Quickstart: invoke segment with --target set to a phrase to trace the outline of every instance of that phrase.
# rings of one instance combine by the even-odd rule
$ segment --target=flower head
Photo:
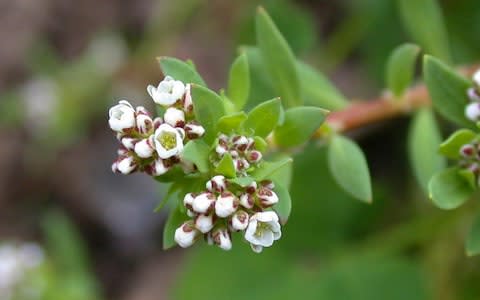
[[[121,100],[118,104],[109,109],[109,124],[111,129],[115,131],[120,132],[126,129],[134,127],[136,122],[135,111],[132,106],[129,102],[125,100]]]
[[[157,87],[150,85],[147,87],[147,91],[154,101],[156,103],[165,106],[169,106],[173,104],[184,96],[185,90],[185,85],[180,81],[174,80],[171,76],[166,76],[164,80],[159,83]]]
[[[182,133],[178,130],[167,124],[161,124],[156,130],[154,136],[155,147],[160,158],[165,159],[179,154],[183,149],[183,138]]]
[[[262,251],[263,247],[270,247],[274,241],[279,239],[281,236],[281,230],[280,225],[278,221],[278,217],[276,213],[272,211],[265,211],[256,213],[250,218],[248,226],[245,233],[245,239],[251,243],[252,249],[256,252]]]
[[[195,228],[193,223],[191,221],[187,221],[178,228],[176,230],[174,236],[175,241],[180,247],[185,248],[189,247],[189,246],[193,245],[199,233],[199,231]]]

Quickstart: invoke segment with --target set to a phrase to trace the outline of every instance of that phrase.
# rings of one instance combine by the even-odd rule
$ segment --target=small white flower
[[[234,230],[239,231],[246,229],[247,225],[248,227],[249,216],[247,212],[240,210],[233,215],[231,221],[231,225]]]
[[[165,106],[169,106],[173,104],[177,101],[182,98],[185,92],[185,85],[180,81],[174,80],[171,76],[166,76],[164,80],[159,83],[157,87],[150,85],[147,87],[147,91],[154,101],[156,103]]]
[[[183,104],[185,112],[191,112],[193,109],[193,103],[191,95],[191,85],[189,84],[187,84],[185,89],[185,93],[184,104]]]
[[[116,167],[119,172],[126,175],[127,174],[129,174],[135,170],[137,166],[133,157],[132,156],[128,156],[119,160]]]
[[[220,175],[217,175],[213,177],[206,183],[206,188],[211,192],[221,192],[225,190],[226,188],[226,181],[224,176]]]
[[[215,201],[215,212],[217,216],[224,218],[229,216],[235,212],[238,206],[238,200],[232,193],[228,192],[225,192],[218,196],[216,203]]]
[[[190,209],[192,208],[193,202],[195,198],[195,194],[191,193],[187,193],[184,197],[183,202],[185,207],[188,207],[186,208]]]
[[[211,193],[202,193],[195,197],[192,204],[192,209],[197,213],[205,214],[208,211],[212,208],[215,201],[215,196]]]
[[[164,115],[164,121],[168,124],[174,127],[183,127],[185,123],[185,115],[183,111],[179,109],[172,107],[168,107]]]
[[[468,104],[465,110],[465,114],[467,118],[471,120],[476,122],[477,121],[480,119],[480,103],[475,102],[473,103]]]
[[[193,139],[198,138],[204,135],[205,131],[204,127],[200,125],[192,124],[186,124],[184,128],[186,132],[186,134],[189,139]]]
[[[165,159],[179,154],[183,149],[183,138],[180,131],[167,124],[161,124],[156,130],[154,136],[155,147],[160,158]]]
[[[240,205],[241,205],[246,208],[249,209],[253,208],[254,204],[254,199],[252,195],[247,193],[240,195]]]
[[[148,158],[152,156],[155,149],[153,147],[151,139],[144,139],[136,143],[134,149],[136,154],[141,158]]]
[[[174,236],[175,241],[180,247],[185,248],[189,247],[189,246],[193,245],[199,232],[196,230],[191,221],[183,224],[178,228],[176,230]]]
[[[129,102],[125,100],[121,100],[118,104],[109,109],[109,124],[111,129],[119,132],[124,130],[135,126],[135,111],[132,106]]]
[[[480,87],[480,70],[478,70],[473,74],[472,78],[475,84]]]
[[[281,236],[281,229],[280,225],[278,221],[278,217],[276,213],[272,211],[266,211],[264,212],[259,212],[250,217],[249,223],[245,233],[245,239],[252,244],[252,249],[256,252],[260,252],[263,247],[270,247],[274,241],[279,239]]]
[[[214,243],[222,249],[227,251],[231,249],[232,248],[232,244],[229,231],[225,228],[217,228],[212,234],[212,238]]]
[[[127,137],[123,137],[121,140],[122,145],[127,149],[129,150],[133,150],[135,149],[135,145],[138,141],[138,139]]]
[[[261,205],[264,207],[268,207],[278,203],[279,199],[276,193],[274,192],[270,189],[266,187],[262,187],[257,191],[257,196],[260,201]]]
[[[137,113],[136,120],[137,129],[140,134],[145,134],[143,135],[150,133],[150,132],[153,128],[153,121],[149,115],[147,114],[141,113]]]
[[[212,215],[208,215],[200,214],[195,218],[195,226],[200,232],[205,233],[209,232],[213,227],[214,224]]]
[[[152,165],[151,175],[154,176],[159,176],[165,174],[170,168],[171,167],[167,167],[164,162],[161,158],[159,158],[155,160]]]

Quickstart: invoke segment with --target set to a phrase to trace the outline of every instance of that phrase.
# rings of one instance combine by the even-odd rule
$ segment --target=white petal
[[[259,245],[250,244],[252,250],[256,253],[261,253],[263,249],[263,247]]]
[[[133,157],[130,156],[123,159],[118,162],[117,167],[118,171],[122,173],[123,174],[128,174],[132,172],[136,167],[136,165]]]
[[[139,142],[135,144],[135,152],[139,157],[143,158],[147,158],[151,157],[154,151],[154,150],[149,144],[147,139],[144,139]]]
[[[205,233],[209,232],[213,227],[213,218],[211,215],[207,215],[199,214],[195,220],[195,226],[200,232]]]
[[[173,107],[169,107],[166,111],[164,115],[164,121],[174,127],[181,126],[185,121],[185,115],[183,111]]]
[[[272,211],[265,211],[263,212],[259,212],[255,214],[252,218],[254,218],[261,222],[265,222],[278,221],[278,217],[276,213]]]
[[[480,103],[475,102],[473,103],[468,104],[465,110],[465,114],[467,118],[473,121],[478,121],[480,118]]]

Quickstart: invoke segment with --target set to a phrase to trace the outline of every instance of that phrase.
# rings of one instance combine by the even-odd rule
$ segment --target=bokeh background
[[[480,299],[480,260],[464,256],[463,239],[469,227],[468,206],[455,213],[444,213],[432,207],[413,179],[408,162],[406,141],[407,117],[366,129],[356,136],[366,152],[374,180],[375,202],[369,206],[357,202],[339,190],[326,171],[325,152],[321,145],[308,145],[303,154],[296,155],[292,185],[293,212],[280,241],[259,255],[252,252],[247,245],[237,240],[233,251],[225,253],[215,247],[197,246],[187,250],[162,251],[162,229],[166,212],[154,213],[153,209],[162,197],[165,187],[143,174],[124,176],[111,174],[110,165],[115,157],[116,141],[107,124],[107,108],[122,99],[154,109],[146,91],[146,85],[158,83],[163,77],[154,58],[165,55],[193,60],[208,85],[217,90],[225,86],[229,66],[240,46],[255,44],[253,17],[259,3],[265,7],[298,56],[324,72],[347,97],[366,99],[378,95],[384,86],[384,66],[391,49],[404,42],[411,41],[396,1],[373,0],[349,1],[279,0],[275,1],[127,0],[0,0],[0,246],[0,299],[28,300],[33,299],[105,300],[212,299],[429,299]],[[457,64],[468,64],[480,60],[480,6],[477,0],[439,0],[446,21],[453,60]],[[20,275],[11,273],[12,256],[21,254],[36,267],[23,270]],[[6,287],[11,277],[20,278],[15,297]]]

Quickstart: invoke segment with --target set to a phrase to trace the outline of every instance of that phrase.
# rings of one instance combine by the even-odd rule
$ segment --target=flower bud
[[[247,193],[250,194],[254,194],[256,192],[257,188],[257,184],[254,180],[250,185],[246,186],[246,188],[245,188]]]
[[[189,209],[187,209],[186,212],[187,216],[191,218],[195,217],[196,215],[196,213]]]
[[[474,82],[477,87],[480,87],[480,70],[478,70],[473,74],[472,78]]]
[[[185,248],[189,247],[190,246],[194,243],[199,232],[196,230],[192,222],[188,221],[183,224],[178,228],[176,230],[174,236],[175,241],[180,247]]]
[[[112,164],[111,168],[113,173],[119,173],[120,171],[118,169],[118,162],[116,159]]]
[[[240,210],[239,210],[232,216],[231,221],[231,226],[234,230],[239,231],[246,229],[246,228],[248,225],[249,216],[247,212]]]
[[[474,156],[475,154],[475,149],[473,145],[469,144],[464,144],[460,149],[460,153],[463,157],[468,158],[470,158]]]
[[[274,183],[270,180],[264,180],[260,182],[261,186],[265,187],[271,190],[273,190],[275,187]]]
[[[137,166],[135,161],[133,157],[132,156],[128,156],[119,159],[116,167],[120,173],[125,174],[125,175],[128,174],[132,173],[136,168]]]
[[[151,175],[154,176],[159,176],[165,174],[170,168],[169,166],[165,165],[165,161],[160,158],[158,158],[152,163],[151,170]]]
[[[141,158],[147,158],[151,157],[155,149],[153,147],[150,139],[144,139],[136,143],[134,149],[136,154]]]
[[[189,208],[187,209],[192,209],[193,202],[196,196],[194,193],[187,193],[184,197],[183,202],[185,207]]]
[[[204,214],[211,209],[214,205],[215,199],[216,201],[215,197],[212,193],[204,192],[206,193],[202,193],[195,197],[194,202],[193,200],[192,208],[194,212]]]
[[[217,145],[215,149],[216,153],[220,156],[223,156],[228,150],[228,149],[227,145],[219,141],[219,143]]]
[[[163,125],[163,119],[159,117],[156,117],[153,121],[153,129],[156,130],[162,123]]]
[[[183,106],[185,111],[188,113],[189,113],[193,111],[193,103],[191,95],[191,85],[189,84],[187,84],[185,89],[185,93]]]
[[[135,111],[132,106],[129,102],[125,100],[121,100],[118,104],[109,109],[109,125],[112,130],[119,132],[123,131],[126,129],[133,128],[135,125]]]
[[[183,111],[179,109],[172,107],[168,107],[164,115],[164,122],[174,127],[183,127],[185,124],[185,115]]]
[[[206,187],[208,191],[213,192],[221,192],[225,190],[226,188],[226,182],[225,177],[221,175],[218,175],[213,177],[206,183]]]
[[[154,101],[156,103],[163,106],[168,106],[172,105],[183,97],[185,92],[185,85],[180,81],[174,80],[171,76],[166,76],[164,80],[160,82],[157,87],[150,85],[147,87],[147,91]]]
[[[275,204],[279,201],[277,194],[271,190],[265,187],[261,187],[257,192],[257,196],[260,202],[263,207],[269,207]]]
[[[214,224],[213,217],[214,216],[210,215],[199,214],[195,219],[195,226],[200,232],[205,233],[209,232],[213,227]]]
[[[232,140],[233,144],[237,150],[241,151],[242,152],[246,150],[248,145],[248,139],[244,136],[235,136]]]
[[[238,159],[234,159],[234,164],[237,172],[239,172],[249,168],[250,166],[250,165],[246,159],[240,158]]]
[[[150,116],[146,114],[137,114],[136,121],[137,129],[139,133],[144,135],[150,133],[153,128],[153,122]]]
[[[138,141],[138,139],[127,137],[123,137],[125,138],[122,138],[121,142],[124,147],[129,150],[134,150],[135,146],[135,145]]]
[[[126,156],[128,155],[128,151],[125,147],[124,148],[122,144],[119,149],[117,151],[118,156]]]
[[[469,98],[472,102],[480,102],[480,96],[476,88],[470,88],[467,90],[467,94]]]
[[[251,150],[255,148],[255,140],[252,138],[247,138],[248,142],[247,147],[248,150]]]
[[[232,244],[229,231],[225,228],[217,228],[212,234],[212,238],[214,243],[222,249],[227,251],[231,249],[232,248]]]
[[[200,137],[204,135],[205,131],[205,129],[200,125],[192,124],[188,124],[184,127],[186,134],[186,136],[190,139],[195,139]]]
[[[241,205],[246,208],[249,209],[253,208],[254,204],[255,201],[253,196],[250,194],[245,193],[240,196],[240,205]]]
[[[480,103],[475,102],[473,103],[468,104],[465,110],[465,114],[467,118],[471,120],[476,122],[477,121],[480,119]]]
[[[235,212],[238,206],[238,200],[235,195],[234,195],[230,192],[223,192],[222,194],[218,196],[217,200],[215,203],[215,212],[218,217],[222,217],[223,218],[227,217],[230,215]]]

